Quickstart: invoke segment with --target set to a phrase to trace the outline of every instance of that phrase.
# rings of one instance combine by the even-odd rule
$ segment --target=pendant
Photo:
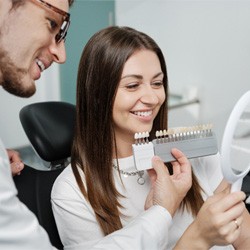
[[[137,180],[137,183],[141,185],[143,185],[145,183],[145,179],[143,177],[139,177]]]
[[[140,185],[144,185],[145,181],[145,180],[142,176],[144,175],[144,171],[140,171],[137,173],[139,177],[138,176],[137,183]]]

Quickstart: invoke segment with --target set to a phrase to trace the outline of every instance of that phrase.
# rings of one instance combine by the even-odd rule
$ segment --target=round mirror
[[[245,175],[249,172],[250,168],[250,91],[248,91],[239,99],[230,115],[225,128],[222,141],[221,148],[221,164],[222,170],[224,177],[228,182],[232,184],[231,192],[236,191],[241,189],[242,181]]]

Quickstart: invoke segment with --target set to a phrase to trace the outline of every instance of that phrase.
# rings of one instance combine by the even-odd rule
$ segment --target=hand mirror
[[[222,172],[225,178],[228,182],[232,184],[231,192],[241,190],[242,182],[243,178],[246,176],[250,169],[250,91],[248,91],[240,98],[234,107],[230,115],[225,128],[222,141],[221,148],[221,162]]]

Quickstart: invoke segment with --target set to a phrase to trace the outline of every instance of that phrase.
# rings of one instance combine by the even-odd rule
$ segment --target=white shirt
[[[22,203],[18,200],[17,196],[17,192],[11,173],[11,171],[7,153],[0,139],[0,249],[5,250],[45,250],[54,249],[51,245],[47,234],[43,228],[39,226],[39,224],[34,214]]]
[[[61,239],[65,249],[77,249],[78,243],[88,247],[104,237],[105,238],[95,217],[94,211],[89,203],[82,194],[79,189],[72,171],[71,166],[68,166],[60,175],[54,184],[52,191],[52,206]],[[122,223],[125,227],[141,214],[145,213],[144,210],[144,203],[150,187],[150,182],[146,170],[144,174],[145,184],[140,186],[137,182],[138,176],[132,176],[124,177],[122,174],[122,183],[119,177],[118,171],[114,169],[114,176],[117,190],[127,198],[120,198],[120,203],[125,209],[120,212],[129,217],[121,218]],[[219,155],[190,160],[193,170],[206,194],[203,195],[204,199],[213,194],[213,192],[222,180],[222,175],[219,163]],[[144,232],[146,238],[148,234],[160,233],[165,240],[164,244],[159,244],[152,248],[147,248],[145,244],[145,249],[172,249],[185,230],[191,223],[193,219],[192,215],[185,210],[183,215],[178,211],[172,220],[172,224],[168,223],[169,231],[160,231],[153,227],[149,227]],[[119,159],[119,168],[126,172],[136,171],[134,164],[133,156],[127,158]],[[159,220],[161,216],[159,213],[152,214],[154,220]],[[211,249],[233,249],[231,245],[227,247],[214,247]],[[131,239],[140,232],[136,231],[131,231]],[[81,170],[81,174],[84,184],[85,182],[84,173]],[[135,245],[132,249],[139,249],[139,245]]]

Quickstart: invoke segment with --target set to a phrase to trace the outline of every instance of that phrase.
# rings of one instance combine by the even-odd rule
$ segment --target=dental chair
[[[52,211],[50,199],[51,190],[54,182],[57,177],[68,164],[71,153],[71,147],[73,138],[73,134],[75,122],[75,106],[71,104],[63,102],[42,102],[28,105],[21,109],[20,114],[20,120],[24,130],[31,144],[35,151],[45,164],[44,170],[39,170],[27,165],[20,175],[15,176],[14,179],[18,192],[18,197],[37,217],[40,224],[47,232],[53,246],[59,249],[64,249],[59,236]]]

